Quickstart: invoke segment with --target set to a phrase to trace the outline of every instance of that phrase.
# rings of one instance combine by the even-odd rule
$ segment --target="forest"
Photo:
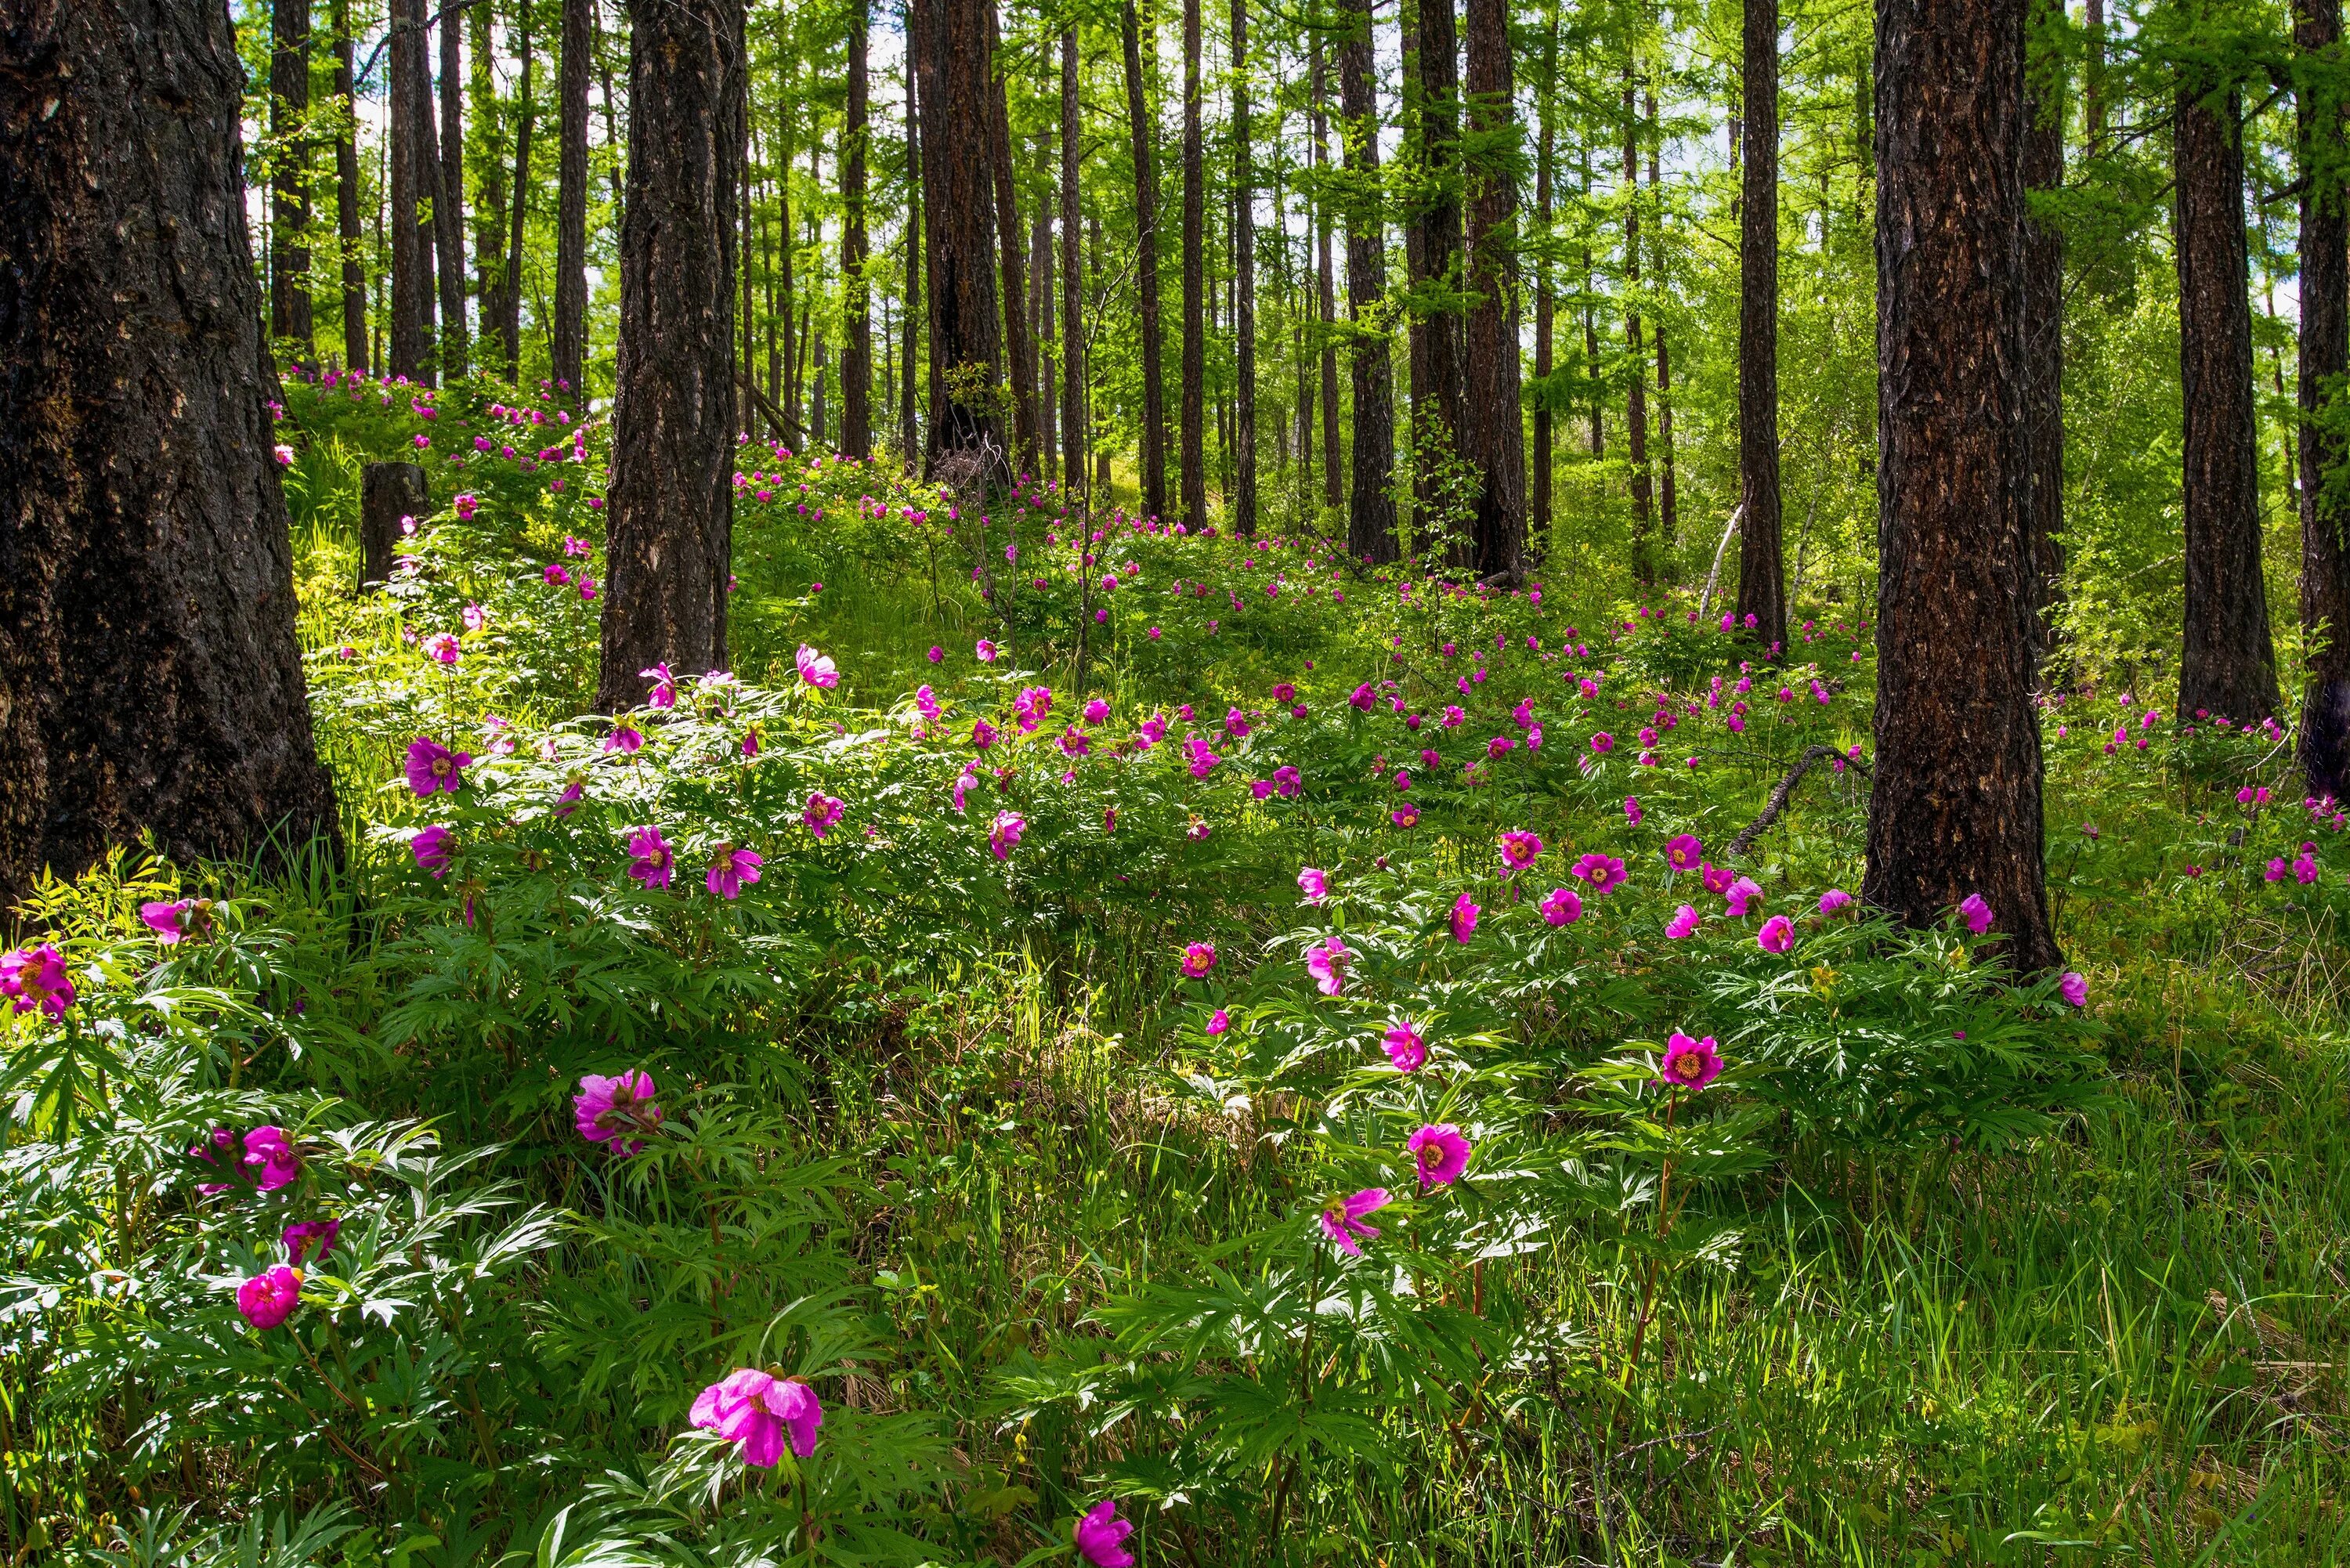
[[[109,1568],[1477,1568],[2350,1563],[2350,59],[2339,0],[45,0],[0,4],[0,1554]]]

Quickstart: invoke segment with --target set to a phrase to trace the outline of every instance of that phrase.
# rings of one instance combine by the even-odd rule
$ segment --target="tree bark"
[[[1179,504],[1185,518],[1195,529],[1207,522],[1204,447],[1205,405],[1205,337],[1204,174],[1200,73],[1201,47],[1201,0],[1182,0],[1182,45],[1184,60],[1182,156],[1182,321],[1179,446]]]
[[[847,95],[843,140],[843,276],[845,298],[845,339],[841,368],[842,414],[841,450],[859,461],[868,457],[871,444],[870,393],[872,378],[870,288],[867,275],[868,261],[866,164],[869,131],[867,0],[853,0],[851,26],[847,42]]]
[[[429,514],[430,504],[426,473],[420,464],[403,462],[368,462],[362,469],[360,531],[361,555],[360,585],[379,587],[389,581],[398,558],[402,518],[412,524]]]
[[[2028,971],[2059,962],[2044,893],[2042,765],[2030,637],[2032,564],[2026,534],[2022,145],[2024,128],[2023,0],[1879,0],[1876,29],[1875,130],[1877,177],[1879,584],[1875,770],[1869,810],[1864,898],[1913,923],[1931,924],[1972,893],[1990,902],[2008,961]],[[1749,111],[1751,139],[1769,118]]]
[[[1516,252],[1518,134],[1514,115],[1515,86],[1507,0],[1468,0],[1467,73],[1469,129],[1478,151],[1468,164],[1468,282],[1473,296],[1466,324],[1467,455],[1478,473],[1471,528],[1479,576],[1523,577],[1526,543],[1526,476]]]
[[[2106,109],[2104,78],[2106,60],[2106,15],[2104,0],[2085,0],[2085,25],[2084,110],[2086,151],[2093,157],[2104,152],[2106,135]]]
[[[1347,549],[1360,561],[1385,565],[1399,558],[1395,498],[1390,492],[1394,447],[1391,355],[1387,337],[1373,318],[1387,285],[1378,181],[1378,118],[1375,93],[1371,0],[1346,0],[1340,8],[1350,30],[1339,51],[1342,128],[1347,181],[1347,234],[1349,309],[1355,335],[1350,356],[1354,406]]]
[[[550,351],[552,373],[565,400],[578,404],[584,400],[587,341],[586,215],[588,177],[588,115],[591,62],[590,8],[597,0],[561,0],[561,47],[558,86],[558,193],[555,291]],[[632,88],[639,47],[631,41]],[[726,202],[731,210],[733,199],[731,188]]]
[[[1077,36],[1074,27],[1066,27],[1060,36],[1060,177],[1059,189],[1060,262],[1063,310],[1062,415],[1065,483],[1073,495],[1085,491],[1086,413],[1083,311],[1079,249],[1078,139],[1080,135]]]
[[[276,338],[293,338],[302,358],[308,357],[313,332],[311,300],[307,282],[310,260],[307,234],[309,209],[307,117],[309,105],[310,0],[273,0],[270,80],[273,172],[270,290],[271,335]]]
[[[533,85],[534,53],[530,29],[531,6],[521,6],[516,49],[520,66],[517,97],[519,119],[515,139],[514,196],[504,286],[500,299],[504,352],[508,379],[519,379],[521,301],[524,286],[525,244],[531,184],[530,161],[536,115],[536,101]]]
[[[1641,276],[1637,99],[1632,66],[1627,64],[1623,94],[1626,283],[1631,297],[1626,315],[1626,343],[1630,368],[1627,394],[1627,439],[1630,493],[1634,506],[1631,543],[1632,567],[1636,582],[1643,587],[1653,587],[1658,578],[1654,545],[1653,488],[1648,464],[1645,373],[1647,357],[1638,298]]]
[[[461,378],[467,373],[469,359],[469,326],[466,289],[463,110],[463,88],[461,16],[444,9],[440,15],[440,91],[439,160],[434,195],[434,233],[436,237],[441,319],[439,366],[443,378]]]
[[[506,169],[500,154],[504,135],[494,67],[492,5],[482,0],[469,10],[469,87],[477,112],[489,130],[484,139],[487,155],[481,167],[482,199],[473,222],[473,264],[480,337],[485,353],[502,318],[504,247],[506,224]]]
[[[419,113],[429,115],[429,106],[420,101],[424,67],[423,0],[390,0],[387,132],[389,142],[391,273],[391,316],[387,369],[391,376],[431,383],[427,361],[432,309],[433,262],[428,232],[422,227],[419,202],[437,181],[434,160],[417,142]]]
[[[266,404],[276,396],[246,219],[240,126],[244,75],[225,7],[151,0],[12,6],[4,24],[8,70],[0,74],[0,903],[24,897],[45,869],[71,877],[146,829],[182,863],[340,839],[333,784],[316,755],[296,635],[289,534]]]
[[[1236,483],[1231,506],[1234,531],[1243,538],[1255,535],[1258,506],[1257,464],[1255,244],[1251,108],[1248,94],[1247,0],[1231,0],[1232,102],[1235,194],[1232,237],[1235,268],[1237,357],[1234,458]]]
[[[2184,78],[2177,94],[2174,121],[2176,254],[2180,300],[2185,539],[2185,628],[2178,702],[2187,714],[2225,716],[2239,722],[2274,713],[2279,695],[2261,559],[2257,431],[2253,389],[2240,101],[2232,90],[2206,101],[2213,84]]]
[[[986,16],[993,0],[914,0],[914,49],[919,80],[921,182],[928,254],[931,407],[928,454],[933,464],[941,452],[991,444],[1002,454],[1003,439],[993,404],[1002,373],[1001,319],[998,312],[991,182],[984,129],[992,116]]]
[[[2321,427],[2316,416],[2339,399],[2342,379],[2350,368],[2350,203],[2345,203],[2345,95],[2323,74],[2313,71],[2299,91],[2298,119],[2303,190],[2300,216],[2299,428],[2302,624],[2307,639],[2309,669],[2302,711],[2300,755],[2310,794],[2350,801],[2350,508],[2338,492],[2347,454],[2340,429]],[[2341,0],[2295,0],[2295,44],[2306,65],[2339,50],[2342,33]]]
[[[921,444],[917,410],[916,369],[920,326],[925,319],[922,286],[926,232],[922,213],[924,180],[920,141],[917,78],[915,12],[909,8],[905,127],[908,192],[907,215],[902,237],[904,275],[899,364],[900,384],[900,458],[909,468],[915,466]]]
[[[666,662],[682,673],[724,669],[736,422],[733,342],[737,201],[745,111],[743,0],[630,0],[630,119],[620,244],[621,321],[616,366],[613,452],[598,707],[611,713],[639,705],[649,691],[640,670]]]
[[[1534,378],[1539,389],[1533,413],[1532,470],[1529,501],[1531,553],[1546,551],[1551,543],[1554,481],[1554,432],[1552,376],[1555,369],[1555,303],[1548,255],[1541,253],[1535,274]],[[1555,132],[1559,17],[1555,3],[1546,8],[1542,85],[1536,104],[1538,144],[1535,182],[1536,223],[1544,239],[1548,240],[1553,211],[1556,153]]]
[[[1660,317],[1654,324],[1657,403],[1658,493],[1661,544],[1668,553],[1678,545],[1678,494],[1673,433],[1670,364],[1667,327]],[[1644,92],[1645,122],[1648,135],[1648,183],[1654,217],[1649,240],[1655,276],[1662,282],[1667,267],[1660,180],[1661,130],[1653,83]]]
[[[1429,529],[1442,516],[1449,469],[1465,456],[1469,416],[1465,363],[1467,325],[1455,301],[1468,284],[1463,273],[1463,214],[1459,127],[1460,96],[1459,42],[1452,0],[1418,0],[1416,47],[1403,54],[1406,80],[1412,93],[1425,188],[1407,223],[1407,271],[1416,297],[1409,319],[1408,348],[1417,548],[1425,547]],[[1451,539],[1448,565],[1473,567],[1477,552],[1472,520],[1461,520],[1466,525]]]
[[[1039,462],[1035,350],[1025,320],[1026,290],[1023,230],[1019,222],[1008,119],[1007,95],[995,0],[984,0],[988,102],[985,125],[991,162],[996,243],[1000,256],[1003,312],[1003,343],[1013,397],[1015,470],[1033,474]]]
[[[356,136],[357,116],[354,88],[355,47],[350,21],[349,0],[334,0],[333,19],[336,57],[334,88],[345,121],[337,140],[337,191],[338,238],[341,245],[341,275],[345,365],[366,375],[370,365],[365,269],[360,255],[359,182]]]
[[[1055,254],[1053,238],[1054,200],[1039,199],[1031,216],[1028,264],[1029,324],[1037,366],[1036,398],[1040,461],[1036,474],[1040,480],[1050,480],[1058,467],[1057,429],[1058,414],[1055,372],[1061,348],[1055,336]],[[1055,162],[1049,140],[1036,147],[1036,162],[1048,169]]]
[[[1345,504],[1345,482],[1341,474],[1341,448],[1339,431],[1337,359],[1332,328],[1336,320],[1332,235],[1327,183],[1323,174],[1327,160],[1326,82],[1320,30],[1314,30],[1309,38],[1311,86],[1312,164],[1316,180],[1314,210],[1317,251],[1316,304],[1318,330],[1325,504],[1333,512]]]
[[[2025,221],[2025,428],[2029,472],[2027,538],[2033,565],[2033,602],[2030,622],[2035,661],[2044,663],[2054,644],[2049,614],[2062,596],[2064,432],[2062,389],[2064,357],[2063,238],[2054,225],[2033,221],[2027,207]],[[2033,0],[2027,16],[2031,35],[2044,38],[2052,55],[2047,68],[2028,68],[2022,177],[2027,191],[2058,191],[2064,183],[2064,107],[2061,94],[2046,91],[2054,79],[2054,57],[2064,23],[2060,0]],[[2036,46],[2028,35],[2027,65],[2032,67]]]
[[[1752,620],[1751,639],[1762,647],[1786,648],[1787,611],[1783,551],[1777,374],[1779,103],[1778,0],[1745,0],[1741,88],[1740,303],[1738,385],[1740,483],[1740,577],[1734,614],[1742,629]]]
[[[1160,308],[1157,225],[1156,122],[1149,111],[1141,61],[1139,21],[1134,0],[1126,0],[1120,14],[1127,103],[1131,136],[1134,177],[1144,406],[1139,455],[1141,507],[1147,517],[1159,518],[1167,513],[1165,462],[1165,417],[1162,359],[1163,320]]]

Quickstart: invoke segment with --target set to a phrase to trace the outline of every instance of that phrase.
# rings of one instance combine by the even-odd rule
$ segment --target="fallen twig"
[[[1866,764],[1832,746],[1811,745],[1772,791],[1760,815],[1730,841],[1723,853],[1725,860],[1734,860],[1745,855],[1755,840],[1774,823],[1785,808],[1796,785],[1820,761],[1832,759],[1858,770],[1866,777],[1870,772]]]

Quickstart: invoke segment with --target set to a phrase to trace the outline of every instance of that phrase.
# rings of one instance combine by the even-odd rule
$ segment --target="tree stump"
[[[400,519],[424,517],[430,506],[425,472],[420,465],[401,461],[369,463],[363,470],[360,534],[363,557],[360,576],[361,585],[380,585],[390,579],[403,533]]]

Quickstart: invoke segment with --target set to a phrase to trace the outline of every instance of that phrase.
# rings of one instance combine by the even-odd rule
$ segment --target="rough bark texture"
[[[920,57],[916,49],[922,35],[918,31],[919,13],[910,7],[908,14],[908,57],[905,136],[908,175],[908,211],[903,234],[903,305],[900,324],[900,459],[910,468],[915,465],[920,447],[916,384],[919,336],[924,318],[922,281],[927,260],[922,213],[923,171],[920,151],[919,90]]]
[[[1079,249],[1079,135],[1078,53],[1076,29],[1066,28],[1060,36],[1060,134],[1059,206],[1063,344],[1061,377],[1064,482],[1073,496],[1085,489],[1086,419],[1083,307]]]
[[[866,274],[868,261],[866,169],[868,131],[868,20],[865,0],[855,0],[847,45],[847,92],[842,151],[843,240],[843,285],[845,299],[845,341],[841,367],[842,417],[840,450],[862,461],[870,452],[872,363],[869,285]]]
[[[1247,0],[1232,0],[1230,18],[1232,74],[1232,125],[1235,198],[1232,245],[1236,267],[1237,396],[1234,437],[1235,492],[1230,502],[1234,531],[1245,538],[1255,534],[1258,500],[1256,464],[1256,319],[1253,209],[1255,188],[1253,170],[1251,110],[1248,96]]]
[[[1652,587],[1658,577],[1654,545],[1653,486],[1648,462],[1648,424],[1644,368],[1647,358],[1638,294],[1641,275],[1637,100],[1631,68],[1627,67],[1623,94],[1626,281],[1634,296],[1626,318],[1626,345],[1630,365],[1627,408],[1630,493],[1634,506],[1631,542],[1632,567],[1637,583]]]
[[[639,670],[664,661],[683,674],[725,668],[733,472],[737,426],[732,352],[736,222],[745,106],[743,0],[631,0],[628,184],[620,236],[621,319],[617,364],[599,707],[614,712],[640,704],[649,689]]]
[[[2261,561],[2257,431],[2253,389],[2240,103],[2232,92],[2207,101],[2200,84],[2182,82],[2174,116],[2176,181],[2175,243],[2180,300],[2185,539],[2185,604],[2179,701],[2185,714],[2224,715],[2239,722],[2274,713],[2279,693]]]
[[[2029,471],[2028,524],[2034,596],[2031,623],[2035,659],[2044,662],[2053,646],[2049,615],[2062,593],[2064,432],[2062,390],[2064,355],[2063,238],[2055,225],[2033,221],[2027,211],[2025,224],[2026,437]],[[2057,80],[2052,67],[2028,74],[2022,177],[2027,191],[2055,191],[2064,183],[2063,97],[2051,90]],[[2059,0],[2032,0],[2030,25],[2033,36],[2057,46],[2064,23]]]
[[[1468,281],[1474,296],[1466,322],[1466,449],[1479,477],[1471,524],[1476,571],[1482,576],[1505,576],[1513,581],[1523,576],[1526,543],[1525,467],[1516,244],[1518,137],[1513,116],[1515,88],[1509,26],[1509,0],[1468,0],[1467,71],[1470,130],[1478,151],[1469,169]]]
[[[390,577],[403,535],[400,520],[425,518],[431,509],[425,471],[418,464],[401,462],[369,462],[362,469],[362,500],[360,528],[362,585],[381,585]]]
[[[529,25],[530,7],[524,6],[519,23],[516,50],[519,65],[517,97],[518,121],[515,155],[515,192],[504,287],[500,301],[502,311],[500,325],[508,379],[519,377],[520,315],[530,173],[536,101],[533,87],[534,53]]]
[[[1779,26],[1777,0],[1745,0],[1741,92],[1741,294],[1739,348],[1740,576],[1735,612],[1741,628],[1753,617],[1752,639],[1764,647],[1786,646],[1787,615],[1783,551],[1778,423],[1777,329],[1778,292]]]
[[[391,273],[391,316],[387,349],[387,372],[396,377],[427,379],[433,263],[428,234],[421,225],[419,202],[437,179],[429,155],[418,146],[416,130],[420,112],[430,113],[419,98],[425,90],[423,0],[390,0],[388,117]]]
[[[1348,550],[1358,559],[1382,565],[1399,558],[1396,507],[1390,486],[1394,451],[1392,372],[1389,344],[1372,318],[1386,286],[1383,224],[1379,211],[1377,105],[1375,99],[1371,0],[1346,0],[1343,10],[1351,29],[1339,52],[1342,122],[1348,191],[1347,237],[1349,306],[1356,335],[1350,357],[1354,402],[1348,530]]]
[[[1879,544],[1877,748],[1868,824],[1865,898],[1914,923],[1934,923],[1971,893],[1989,901],[2010,961],[2033,971],[2058,962],[2044,892],[2041,749],[2033,691],[2023,429],[2023,0],[1879,0],[1874,112],[1878,185],[1876,235],[1879,307]]]
[[[152,0],[88,4],[8,0],[0,9],[0,902],[23,896],[45,868],[70,877],[145,828],[182,862],[338,835],[331,780],[316,757],[296,631],[290,543],[266,404],[276,394],[246,223],[239,130],[243,75],[225,7]]]
[[[994,0],[984,0],[985,57],[987,74],[986,129],[1003,310],[1003,345],[1013,399],[1015,469],[1033,474],[1039,460],[1035,348],[1027,328],[1024,307],[1026,288],[1023,231],[1018,218],[1003,59]]]
[[[1550,544],[1553,503],[1554,422],[1550,379],[1555,369],[1555,300],[1548,261],[1538,261],[1535,277],[1534,369],[1537,395],[1532,416],[1532,467],[1529,499],[1530,557],[1537,557]],[[1543,65],[1544,79],[1537,101],[1538,143],[1535,180],[1536,221],[1539,231],[1547,235],[1552,219],[1555,167],[1555,108],[1559,19],[1555,7],[1547,14]]]
[[[2350,508],[2338,492],[2346,454],[2339,432],[2320,430],[2313,419],[2334,397],[2350,362],[2350,215],[2346,211],[2343,95],[2319,78],[2303,86],[2298,109],[2303,177],[2300,222],[2299,435],[2302,620],[2310,641],[2299,746],[2309,794],[2350,801]],[[2296,0],[2295,46],[2306,56],[2338,48],[2342,34],[2341,0]]]
[[[1163,379],[1163,320],[1160,306],[1157,231],[1156,124],[1148,109],[1141,59],[1139,20],[1133,0],[1127,0],[1121,11],[1121,40],[1134,172],[1144,405],[1139,459],[1141,505],[1146,516],[1159,517],[1167,513],[1165,462],[1166,429]]]
[[[584,393],[587,339],[586,213],[588,175],[588,120],[590,73],[590,8],[596,0],[562,0],[558,101],[558,180],[556,279],[550,351],[552,373],[566,395],[576,400]],[[637,46],[632,44],[631,80],[634,84]]]
[[[928,265],[931,398],[928,456],[933,464],[941,452],[991,443],[1002,453],[1003,439],[991,405],[1001,376],[1001,327],[997,304],[991,182],[983,129],[991,113],[985,0],[914,0],[913,43],[920,109],[921,182]]]
[[[1669,553],[1678,545],[1678,494],[1674,444],[1670,362],[1667,326],[1660,317],[1653,325],[1656,364],[1658,472],[1658,494],[1662,545]],[[1668,265],[1664,232],[1665,209],[1660,185],[1660,151],[1662,133],[1653,81],[1643,94],[1648,144],[1648,182],[1654,219],[1649,239],[1655,276],[1663,281]]]
[[[1404,55],[1407,84],[1417,83],[1415,111],[1426,187],[1406,224],[1408,275],[1419,299],[1410,316],[1408,353],[1418,549],[1428,544],[1426,531],[1444,498],[1444,470],[1464,454],[1468,421],[1464,319],[1455,302],[1466,281],[1462,273],[1464,248],[1459,128],[1459,42],[1452,0],[1419,0],[1416,47]],[[1450,559],[1455,566],[1474,565],[1474,533],[1464,532]]]
[[[1183,514],[1195,529],[1207,521],[1204,455],[1205,400],[1205,349],[1204,162],[1202,142],[1201,71],[1201,0],[1183,0],[1182,20],[1184,61],[1182,158],[1182,322],[1179,452],[1179,500]]]
[[[1340,468],[1337,359],[1330,327],[1336,320],[1332,226],[1326,195],[1316,195],[1315,212],[1317,250],[1316,306],[1318,323],[1320,391],[1326,506],[1335,511],[1345,503],[1345,491]],[[1327,161],[1326,81],[1319,30],[1310,36],[1312,161],[1320,192],[1320,172]]]
[[[440,84],[439,164],[434,192],[435,213],[433,225],[437,254],[441,325],[438,364],[443,377],[462,377],[468,369],[469,342],[464,250],[462,16],[442,10],[438,20],[441,67]]]
[[[341,245],[341,274],[345,366],[367,373],[370,362],[365,271],[360,257],[361,238],[354,87],[355,63],[348,0],[334,0],[335,47],[334,90],[345,116],[344,127],[337,140],[337,198],[338,235]]]
[[[307,279],[310,260],[307,234],[309,206],[307,133],[303,126],[309,106],[310,0],[275,0],[272,11],[272,47],[270,75],[271,139],[275,144],[272,200],[270,316],[272,337],[293,339],[307,358],[312,339],[312,311]]]

